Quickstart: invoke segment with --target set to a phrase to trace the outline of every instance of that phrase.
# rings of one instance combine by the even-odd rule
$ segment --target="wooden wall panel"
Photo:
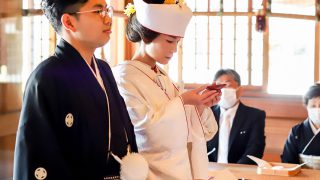
[[[279,162],[281,161],[280,156],[283,150],[284,144],[289,134],[292,127],[297,124],[306,119],[307,115],[307,112],[305,108],[302,104],[302,97],[298,96],[284,96],[286,97],[275,96],[267,95],[269,96],[251,97],[246,96],[242,98],[242,102],[247,105],[261,109],[266,111],[266,125],[265,129],[266,141],[266,146],[264,155],[263,159],[268,161]]]
[[[299,123],[304,120],[291,119],[267,118],[266,121],[266,126],[265,130],[266,138],[266,145],[264,159],[268,160],[269,161],[273,161],[277,162],[280,161],[280,156],[283,150],[284,145],[287,138],[289,134],[291,129],[294,125]]]
[[[22,88],[20,83],[0,83],[0,115],[4,113],[16,111],[20,111],[22,103]]]
[[[7,180],[12,179],[13,173],[13,167],[14,153],[15,139],[15,135],[9,135],[11,136],[0,137],[0,178],[2,180]]]
[[[5,136],[12,135],[16,134],[17,129],[19,120],[19,117],[20,113],[18,112],[11,112],[13,113],[0,114],[0,137]]]
[[[22,5],[21,0],[0,0],[1,5],[0,8],[0,17],[3,16],[8,16],[17,15],[21,14]]]
[[[303,119],[307,117],[307,112],[302,103],[302,97],[298,96],[292,97],[266,96],[268,97],[244,97],[243,96],[242,101],[249,105],[262,109],[266,111],[268,117],[284,118],[285,119],[289,118],[294,119]]]

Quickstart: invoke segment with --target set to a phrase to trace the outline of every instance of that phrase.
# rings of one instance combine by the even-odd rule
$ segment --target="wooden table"
[[[285,179],[292,180],[320,180],[320,170],[305,169],[301,169],[301,172],[295,176],[288,177],[286,176],[281,176],[263,175],[259,175],[256,173],[257,167],[256,165],[252,165],[232,164],[223,164],[210,162],[209,165],[209,172],[210,176],[214,177],[217,172],[219,171],[227,168],[230,172],[236,176],[237,178],[242,179],[242,178],[250,180],[287,180]]]

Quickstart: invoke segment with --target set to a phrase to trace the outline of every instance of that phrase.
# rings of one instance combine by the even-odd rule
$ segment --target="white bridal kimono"
[[[119,88],[119,90],[125,101],[132,122],[134,126],[138,150],[144,157],[148,161],[150,170],[148,179],[154,180],[161,179],[171,180],[176,179],[180,180],[199,179],[208,179],[208,162],[206,145],[206,141],[212,138],[216,133],[218,128],[212,112],[210,108],[206,108],[200,118],[194,106],[188,105],[184,105],[177,89],[161,68],[159,73],[155,73],[150,66],[139,61],[133,60],[119,65],[114,68],[113,72]],[[189,142],[187,149],[187,142]]]

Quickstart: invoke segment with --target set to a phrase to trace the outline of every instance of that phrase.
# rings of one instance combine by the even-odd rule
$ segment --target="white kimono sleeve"
[[[170,100],[165,104],[157,109],[154,108],[150,105],[138,94],[121,89],[121,93],[124,99],[132,122],[136,130],[144,129],[149,126],[151,126],[159,121],[160,119],[166,121],[171,121],[175,119],[181,118],[186,119],[185,112],[182,101],[181,101],[180,97],[176,97]]]
[[[201,116],[197,113],[195,106],[188,105],[186,108],[187,110],[187,117],[190,122],[190,130],[189,142],[191,142],[191,147],[189,144],[189,155],[193,177],[195,179],[208,179],[208,163],[209,163],[207,154],[206,141],[208,138],[212,138],[217,131],[217,124],[214,118],[212,111],[208,108],[204,110]]]
[[[201,116],[201,121],[203,126],[205,138],[207,142],[208,141],[211,140],[215,135],[217,133],[218,129],[217,121],[216,121],[213,113],[211,109],[211,108],[207,107],[209,108],[205,108]]]

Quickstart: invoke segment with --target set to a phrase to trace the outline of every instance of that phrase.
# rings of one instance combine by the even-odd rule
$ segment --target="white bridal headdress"
[[[181,2],[170,4],[150,4],[146,3],[142,0],[134,0],[134,7],[136,14],[138,22],[145,27],[156,32],[169,35],[180,37],[184,37],[185,31],[188,24],[192,16],[192,12],[188,6],[187,7],[185,3]]]

